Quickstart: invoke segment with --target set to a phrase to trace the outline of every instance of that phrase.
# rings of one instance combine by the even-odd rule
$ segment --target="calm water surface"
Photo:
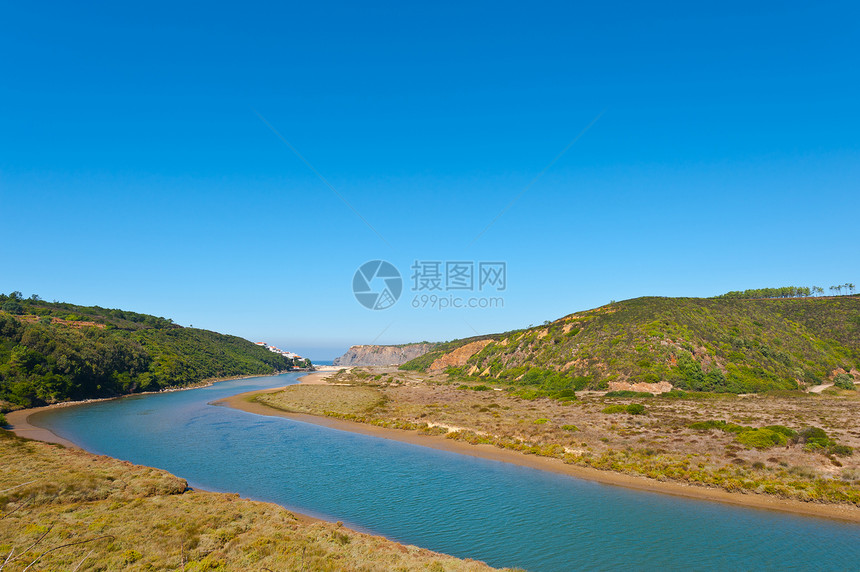
[[[276,417],[257,416],[208,403],[237,393],[294,383],[300,373],[219,383],[196,390],[140,396],[55,410],[34,416],[33,421],[93,452],[165,469],[188,480],[191,486],[210,490],[235,492],[329,520],[341,520],[351,527],[457,556],[479,559],[495,566],[514,566],[536,571],[619,568],[689,570],[860,570],[860,526],[856,525],[697,501],[603,485],[552,473],[332,429]]]

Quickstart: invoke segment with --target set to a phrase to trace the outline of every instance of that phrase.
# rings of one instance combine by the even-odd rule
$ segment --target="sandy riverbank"
[[[317,385],[326,384],[326,379],[342,369],[351,369],[349,368],[343,368],[331,366],[320,366],[317,370],[301,377],[297,380],[302,384]]]
[[[635,476],[566,464],[559,459],[525,454],[488,445],[473,445],[436,435],[428,435],[415,431],[382,428],[373,425],[314,415],[287,412],[269,407],[253,400],[258,394],[278,392],[279,388],[240,394],[213,403],[260,415],[279,416],[341,430],[423,446],[491,460],[510,463],[626,488],[702,500],[719,502],[751,508],[770,510],[860,523],[860,508],[850,505],[833,505],[780,499],[763,495],[731,493],[720,489],[692,486],[680,483],[666,482]],[[320,383],[317,377],[307,383]],[[314,373],[302,378],[304,380],[318,374]]]
[[[11,431],[20,437],[58,444],[72,448],[78,448],[75,444],[55,434],[47,429],[32,425],[29,421],[30,417],[37,413],[51,409],[55,409],[57,406],[45,406],[41,407],[14,411],[6,414],[8,424]],[[83,402],[76,402],[77,405]]]

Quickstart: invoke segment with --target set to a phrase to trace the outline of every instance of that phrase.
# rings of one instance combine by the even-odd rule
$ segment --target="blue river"
[[[187,479],[192,488],[239,493],[245,497],[277,503],[289,509],[333,521],[339,520],[353,528],[460,557],[482,560],[493,566],[518,567],[534,571],[552,571],[616,569],[718,570],[860,570],[860,525],[737,507],[615,487],[523,467],[333,429],[277,417],[260,416],[209,404],[236,393],[296,383],[298,373],[217,383],[207,388],[130,397],[49,411],[32,416],[32,420],[90,451],[163,469]]]

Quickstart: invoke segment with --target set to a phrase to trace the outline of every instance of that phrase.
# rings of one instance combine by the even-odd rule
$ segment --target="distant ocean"
[[[329,366],[333,365],[333,360],[319,360],[311,359],[312,363],[315,365],[329,365]]]

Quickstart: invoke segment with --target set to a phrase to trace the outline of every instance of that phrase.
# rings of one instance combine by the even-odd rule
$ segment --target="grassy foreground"
[[[455,558],[346,529],[338,524],[301,520],[287,510],[272,504],[243,500],[236,495],[187,490],[186,481],[163,471],[44,443],[22,439],[0,429],[0,567],[4,572],[78,570],[302,570],[313,571],[336,570],[375,571],[410,570],[447,571],[479,571],[492,569],[479,562]]]
[[[357,368],[339,372],[327,381],[340,385],[290,386],[284,391],[256,396],[257,402],[287,411],[317,414],[390,428],[419,431],[473,444],[488,444],[525,454],[557,458],[572,465],[738,493],[766,495],[773,498],[860,507],[860,455],[853,452],[860,444],[860,392],[832,388],[819,395],[796,391],[744,396],[726,394],[674,392],[660,396],[632,393],[580,392],[578,397],[524,399],[515,391],[483,384],[461,384],[458,376],[399,371],[392,368]]]

